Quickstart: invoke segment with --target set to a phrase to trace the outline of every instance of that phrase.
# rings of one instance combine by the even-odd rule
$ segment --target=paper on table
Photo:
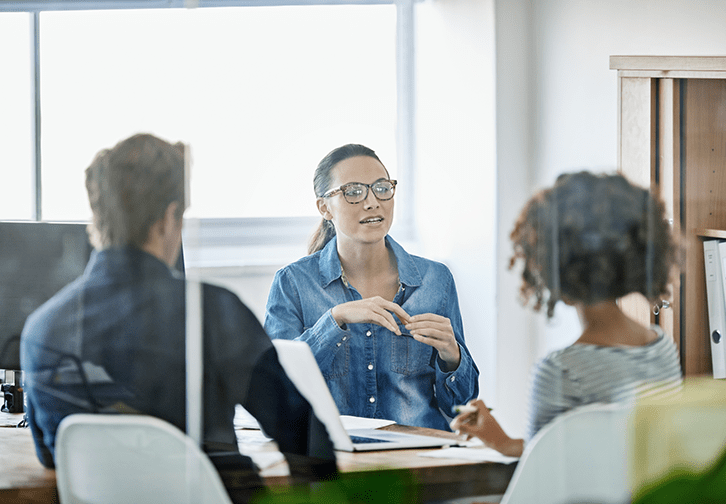
[[[260,451],[261,452],[254,452],[246,454],[251,458],[257,467],[261,470],[265,469],[274,465],[284,460],[284,456],[281,452],[277,451],[268,451],[264,452]]]
[[[382,419],[375,419],[360,417],[345,415],[340,415],[341,421],[345,430],[365,428],[380,428],[397,423],[395,421]],[[234,425],[234,429],[260,429],[258,422],[251,414],[240,405],[237,405],[235,410]]]
[[[518,460],[518,458],[505,456],[493,449],[484,447],[473,447],[469,448],[455,447],[418,453],[418,455],[423,457],[440,458],[454,458],[482,462],[492,462],[509,464]]]
[[[235,411],[234,422],[234,429],[261,429],[256,419],[244,408],[240,405],[236,405]]]
[[[261,430],[241,430],[236,430],[238,446],[241,453],[251,458],[259,469],[265,469],[280,462],[285,459],[282,453],[274,449],[270,449],[269,443],[271,439],[265,436]]]
[[[397,423],[395,421],[382,419],[376,419],[345,415],[341,415],[340,418],[344,428],[347,432],[353,429],[363,429],[370,428],[374,429],[383,427]]]

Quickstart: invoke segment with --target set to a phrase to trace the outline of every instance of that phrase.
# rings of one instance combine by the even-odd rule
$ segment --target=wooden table
[[[507,465],[487,462],[474,462],[457,459],[439,459],[417,456],[426,449],[412,449],[354,453],[336,452],[339,468],[345,475],[368,474],[372,471],[378,471],[393,475],[412,475],[418,483],[422,502],[480,495],[504,493],[514,470],[514,464]],[[22,414],[12,414],[0,413],[0,504],[23,504],[58,503],[55,476],[55,471],[44,468],[37,459],[33,442],[29,429],[8,427],[22,421]],[[262,475],[268,485],[280,485],[286,483],[288,471],[285,463],[280,463],[263,470]],[[453,437],[453,433],[396,425],[385,429],[413,432],[422,434]]]

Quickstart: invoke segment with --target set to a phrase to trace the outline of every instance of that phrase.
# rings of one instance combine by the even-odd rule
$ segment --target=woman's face
[[[360,203],[354,204],[348,203],[340,191],[330,197],[318,199],[318,207],[324,218],[332,221],[335,227],[339,243],[349,242],[368,243],[374,243],[384,239],[389,230],[392,223],[394,203],[394,198],[383,201],[379,200],[369,188],[367,198]],[[381,179],[388,179],[388,175],[382,164],[374,158],[367,156],[356,156],[339,162],[332,170],[332,182],[329,190],[335,189],[345,184],[356,182],[367,184],[371,184]]]

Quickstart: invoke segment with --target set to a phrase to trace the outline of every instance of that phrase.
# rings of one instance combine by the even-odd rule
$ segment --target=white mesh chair
[[[527,445],[504,495],[500,504],[558,504],[579,503],[622,504],[630,501],[628,462],[628,420],[633,405],[599,403],[584,406],[567,412],[559,416],[540,430]]]
[[[55,456],[57,484],[61,504],[146,504],[231,504],[231,501],[215,468],[209,459],[191,439],[174,426],[156,417],[138,415],[73,414],[65,418],[58,427]]]

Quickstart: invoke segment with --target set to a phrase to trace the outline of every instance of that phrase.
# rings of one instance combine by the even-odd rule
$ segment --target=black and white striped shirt
[[[566,348],[551,353],[535,367],[532,378],[528,440],[540,429],[558,415],[576,407],[597,402],[609,403],[632,399],[647,387],[665,390],[681,386],[682,376],[677,348],[669,336],[665,335],[659,326],[651,326],[660,336],[653,342],[644,346],[603,346],[576,343]]]

